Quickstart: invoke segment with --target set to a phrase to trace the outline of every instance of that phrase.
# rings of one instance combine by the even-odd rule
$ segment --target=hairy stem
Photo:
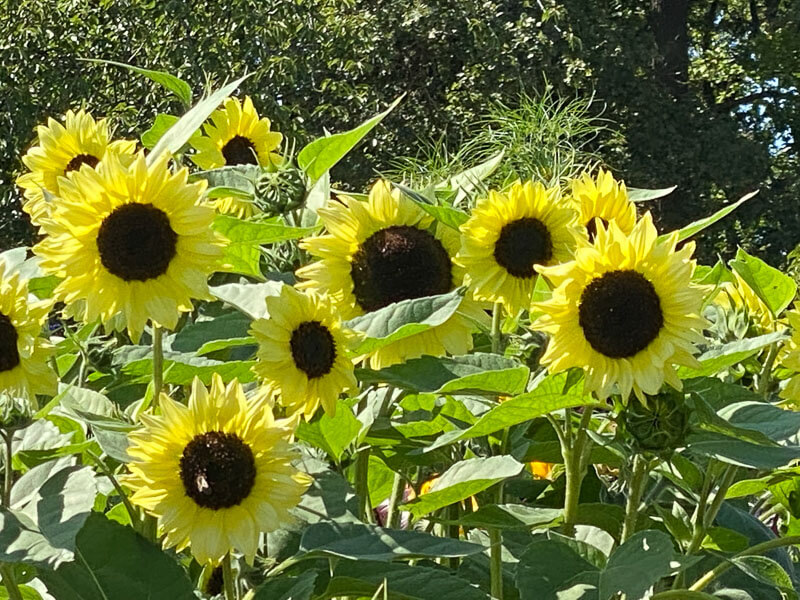
[[[400,511],[398,511],[398,506],[401,500],[405,486],[405,481],[400,472],[395,472],[389,501],[386,522],[386,526],[390,528],[398,528],[400,521]]]
[[[626,503],[625,515],[620,543],[624,543],[635,531],[641,500],[648,477],[649,463],[641,454],[636,454],[634,458],[631,477],[629,484],[628,495]]]
[[[0,506],[5,508],[10,506],[11,490],[13,483],[12,454],[12,449],[13,433],[9,431],[0,433],[3,440],[4,474],[2,496]],[[12,565],[0,563],[0,574],[2,577],[2,581],[8,593],[10,600],[24,600],[16,582]]]
[[[493,308],[492,318],[491,341],[492,353],[502,353],[502,336],[501,325],[503,309],[502,303],[496,302]]]
[[[565,439],[572,443],[562,447],[562,454],[565,465],[566,484],[564,508],[564,521],[562,525],[563,535],[574,536],[578,510],[580,493],[582,482],[586,472],[586,458],[588,450],[587,442],[591,443],[588,439],[587,430],[591,421],[592,411],[591,407],[584,407],[584,411],[577,431],[574,436],[566,434]],[[566,423],[566,431],[571,431],[571,420]]]

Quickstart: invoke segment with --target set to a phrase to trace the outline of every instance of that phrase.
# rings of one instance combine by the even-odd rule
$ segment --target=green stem
[[[399,517],[401,512],[397,510],[405,488],[405,480],[399,472],[395,472],[391,491],[387,513],[386,524],[387,528],[397,528],[400,521]]]
[[[758,377],[756,388],[756,391],[761,394],[766,398],[768,397],[770,388],[772,369],[779,350],[779,346],[777,343],[773,343],[770,347],[766,358]]]
[[[153,324],[152,328],[153,362],[153,396],[152,405],[155,412],[159,404],[161,391],[163,387],[163,353],[162,330],[160,326]]]
[[[756,555],[762,554],[776,548],[792,545],[796,545],[800,544],[800,536],[789,536],[787,537],[774,539],[754,546],[737,554],[734,558]],[[693,584],[689,589],[690,591],[697,592],[701,591],[733,565],[731,561],[725,561],[716,566]]]
[[[624,522],[620,542],[624,543],[635,531],[638,518],[641,500],[648,477],[649,463],[641,454],[635,454],[626,505]]]
[[[362,521],[373,524],[374,520],[370,507],[369,498],[368,474],[369,464],[370,450],[369,446],[366,446],[358,453],[355,466],[355,482],[356,492],[359,502],[359,514]]]
[[[236,585],[232,570],[230,553],[228,553],[223,560],[222,565],[225,600],[237,600]]]
[[[15,579],[12,566],[7,564],[2,564],[0,567],[0,575],[2,575],[2,581],[7,590],[9,599],[12,600],[24,600]]]
[[[502,539],[501,530],[496,528],[489,528],[490,550],[490,567],[491,593],[493,600],[503,600],[502,552]]]
[[[722,477],[717,491],[709,509],[706,513],[703,525],[706,530],[711,527],[725,499],[728,490],[733,483],[737,471],[737,467],[733,465],[729,465]]]
[[[566,483],[564,513],[564,521],[562,525],[563,535],[574,536],[579,504],[580,491],[586,471],[587,439],[588,441],[587,430],[591,421],[592,409],[585,406],[578,429],[573,438],[571,434],[571,418],[566,425],[566,431],[570,431],[570,434],[565,436],[566,440],[572,444],[562,448],[562,455],[564,459],[565,467]]]
[[[503,304],[497,301],[494,305],[492,316],[491,341],[492,353],[501,353],[502,347],[502,336],[501,325],[503,309]]]
[[[669,590],[660,592],[651,597],[651,600],[716,600],[716,597],[700,592],[693,591],[682,589],[677,590]]]
[[[448,518],[451,522],[448,526],[448,537],[456,540],[460,539],[460,525],[458,524],[460,511],[459,503],[457,502],[446,508],[448,514]],[[449,558],[449,565],[451,569],[456,570],[458,569],[460,562],[459,558],[456,556]],[[469,498],[466,502],[470,502]]]
[[[90,450],[86,450],[87,454],[91,457],[105,476],[109,479],[122,501],[134,527],[141,532],[142,524],[139,513],[131,504],[127,496],[114,475],[102,459]]]
[[[0,506],[5,507],[9,507],[13,482],[12,451],[13,433],[9,431],[7,432],[0,432],[0,435],[3,439],[4,473],[3,488]],[[0,563],[0,574],[10,600],[24,600],[16,582],[12,566],[7,564]]]

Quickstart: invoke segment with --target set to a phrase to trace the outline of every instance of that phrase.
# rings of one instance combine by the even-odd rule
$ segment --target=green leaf
[[[235,284],[226,284],[218,286],[211,286],[210,291],[212,295],[246,315],[252,319],[263,318],[268,318],[265,300],[266,296],[278,296],[284,283],[276,281],[269,281],[261,283]]]
[[[589,559],[585,546],[576,540],[559,537],[552,539],[539,537],[529,545],[519,559],[516,572],[516,586],[520,594],[520,600],[560,600],[566,597],[563,593],[578,584],[586,586],[587,595],[578,595],[573,597],[588,600],[597,600],[596,590],[599,574],[598,566]]]
[[[217,215],[212,227],[226,238],[223,255],[219,269],[226,272],[238,273],[256,278],[264,279],[260,268],[260,260],[262,253],[262,245],[297,239],[307,236],[317,231],[319,227],[302,228],[289,226],[279,221],[258,222],[246,221],[237,218],[224,215]]]
[[[706,535],[702,543],[702,548],[720,552],[733,553],[737,553],[742,551],[749,547],[749,539],[745,535],[730,529],[722,527],[711,527],[706,531]]]
[[[263,173],[264,169],[258,165],[242,164],[238,165],[225,166],[215,169],[193,173],[190,177],[192,181],[203,179],[207,181],[210,188],[223,187],[238,189],[243,193],[250,196],[254,195],[256,188],[256,183]]]
[[[736,567],[754,579],[779,590],[784,594],[784,598],[797,599],[798,596],[795,590],[791,579],[787,572],[775,561],[765,556],[743,556],[731,558],[731,561]]]
[[[246,75],[226,85],[198,103],[178,120],[160,139],[147,157],[147,164],[149,165],[156,161],[165,152],[172,154],[177,153],[198,129],[223,100],[229,96],[249,75]]]
[[[455,442],[488,435],[505,428],[537,418],[560,409],[584,405],[591,402],[591,397],[584,395],[581,384],[568,386],[568,371],[554,375],[550,375],[541,380],[537,386],[530,392],[514,397],[499,404],[481,416],[475,424],[465,430],[449,432],[440,436],[426,451],[430,451]]]
[[[383,308],[354,318],[345,322],[345,326],[364,334],[364,339],[353,351],[358,354],[371,352],[395,342],[428,330],[445,322],[455,314],[463,299],[466,288],[460,287],[446,294],[411,299],[391,304]]]
[[[76,561],[62,565],[54,571],[40,569],[39,576],[51,591],[58,591],[58,600],[167,600],[191,600],[195,598],[193,588],[184,571],[172,557],[128,527],[123,526],[95,513],[90,516],[77,538]]]
[[[496,171],[504,158],[505,150],[502,150],[482,163],[458,173],[435,185],[435,189],[452,191],[457,189],[457,195],[454,202],[457,203],[470,195],[478,186],[483,181]]]
[[[666,196],[673,192],[678,186],[672,186],[672,187],[657,189],[647,189],[627,187],[628,197],[631,202],[645,202],[661,198]]]
[[[191,106],[192,102],[192,92],[188,83],[175,76],[165,72],[156,70],[146,69],[124,63],[101,59],[83,58],[84,61],[103,64],[107,64],[124,68],[146,77],[162,86],[172,93],[186,106]]]
[[[358,370],[357,375],[362,382],[372,383],[383,382],[404,389],[417,392],[434,392],[444,394],[491,394],[514,395],[523,391],[529,378],[529,369],[515,360],[488,353],[477,353],[453,358],[424,356],[376,371],[365,369]]]
[[[172,350],[180,352],[197,352],[211,342],[247,337],[252,321],[250,317],[238,311],[230,311],[206,320],[200,320],[186,325],[176,334],[172,344]]]
[[[266,582],[257,588],[252,600],[310,600],[314,590],[314,585],[317,575],[314,571],[306,571],[296,577],[280,576],[273,578],[268,578]]]
[[[776,317],[793,301],[797,290],[797,284],[791,277],[772,267],[760,259],[748,254],[739,247],[735,260],[730,261],[731,268],[738,273],[759,297],[769,308]]]
[[[167,114],[158,114],[150,128],[143,133],[140,138],[143,146],[151,151],[163,136],[174,124],[178,122],[179,117]],[[201,134],[198,129],[195,135]]]
[[[563,509],[546,507],[541,507],[517,504],[510,504],[498,505],[492,504],[479,507],[477,511],[462,515],[456,520],[451,520],[444,516],[437,517],[435,521],[451,524],[459,524],[465,527],[496,528],[503,529],[526,528],[532,529],[553,527],[559,525],[563,519]]]
[[[60,283],[61,279],[54,275],[49,276],[31,278],[28,282],[28,291],[40,299],[47,299],[52,297],[55,287]]]
[[[431,489],[426,493],[405,504],[404,507],[408,510],[417,518],[466,499],[490,487],[499,482],[519,474],[525,466],[510,456],[494,456],[496,457],[467,459],[453,465],[436,481]]]
[[[21,594],[22,600],[42,600],[42,597],[37,590],[33,588],[26,585],[19,585],[18,588]],[[0,600],[9,600],[10,596],[4,586],[0,588]]]
[[[781,409],[774,405],[764,402],[749,401],[731,404],[721,409],[718,414],[732,425],[739,428],[748,429],[761,432],[773,441],[784,441],[797,435],[800,430],[800,413]]]
[[[251,370],[255,361],[218,361],[196,356],[192,353],[164,352],[164,383],[180,385],[190,385],[195,376],[199,377],[205,385],[210,385],[212,377],[215,373],[220,375],[225,383],[237,378],[240,383],[247,383],[255,380],[255,376]],[[134,378],[141,383],[147,382],[152,378],[153,368],[153,357],[148,357],[128,362],[122,368],[122,372]]]
[[[309,526],[304,532],[301,540],[298,560],[322,557],[338,557],[353,560],[389,562],[398,559],[450,557],[462,557],[481,553],[485,550],[483,546],[450,538],[434,536],[423,532],[387,529],[359,523],[343,523],[321,522]]]
[[[605,568],[600,575],[599,596],[605,599],[621,592],[628,598],[642,598],[650,587],[658,581],[672,572],[671,564],[676,558],[671,538],[665,533],[654,530],[646,530],[635,534],[612,553]]]
[[[446,569],[422,566],[412,566],[402,563],[391,563],[364,561],[340,561],[337,566],[322,598],[361,597],[372,597],[381,586],[385,586],[386,596],[381,592],[377,598],[386,597],[395,600],[429,600],[433,598],[440,600],[489,600],[489,596],[485,593]]]
[[[771,469],[784,466],[800,457],[800,447],[770,446],[761,445],[717,433],[700,431],[690,433],[687,439],[687,449],[693,453],[714,458],[726,463],[753,469]]]
[[[462,211],[448,206],[425,204],[418,203],[417,205],[424,211],[432,216],[438,221],[456,230],[469,219],[469,215]]]
[[[299,439],[325,451],[338,463],[344,451],[356,438],[361,428],[361,424],[355,416],[350,406],[340,400],[337,402],[335,416],[331,417],[328,413],[323,412],[322,416],[310,423],[301,421],[297,428],[296,434]]]
[[[298,166],[305,171],[312,181],[315,181],[328,171],[353,148],[399,104],[404,96],[400,96],[383,112],[371,118],[355,128],[346,132],[330,135],[313,141],[303,148],[297,155]]]
[[[679,367],[678,373],[681,378],[690,378],[715,375],[724,369],[737,364],[750,357],[771,344],[783,341],[789,337],[784,330],[755,337],[739,340],[711,348],[698,357],[701,367],[697,369],[686,367]]]
[[[678,230],[678,240],[682,241],[691,237],[722,219],[732,212],[746,201],[758,194],[758,190],[745,195],[737,201],[721,209],[710,216],[693,222]],[[663,239],[672,234],[665,234],[659,237]]]

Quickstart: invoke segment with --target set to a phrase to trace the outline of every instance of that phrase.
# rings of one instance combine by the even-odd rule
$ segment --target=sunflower
[[[734,281],[727,281],[720,284],[718,293],[714,298],[714,303],[728,311],[743,313],[749,323],[753,326],[755,335],[777,331],[778,321],[773,316],[771,311],[764,301],[760,298],[750,286],[737,272],[733,271]]]
[[[557,264],[571,260],[580,234],[576,224],[577,213],[569,204],[562,202],[558,190],[554,188],[547,189],[540,183],[516,182],[507,194],[490,191],[488,197],[479,201],[471,217],[461,228],[463,234],[461,247],[455,262],[466,269],[466,282],[473,287],[475,297],[481,300],[502,302],[509,313],[516,315],[520,311],[529,308],[536,281],[535,266]]]
[[[124,140],[109,142],[110,132],[105,118],[97,121],[89,114],[81,110],[76,113],[67,111],[65,126],[51,117],[46,125],[40,125],[37,129],[37,145],[31,147],[22,159],[30,171],[17,178],[16,182],[24,192],[23,210],[30,215],[33,223],[41,227],[41,219],[49,213],[50,203],[45,197],[45,192],[53,196],[60,196],[59,178],[79,169],[84,164],[95,167],[110,153],[131,156],[135,152],[136,142]]]
[[[64,279],[55,290],[56,298],[70,304],[85,299],[85,317],[89,322],[99,318],[107,325],[111,325],[116,315],[121,315],[134,341],[138,340],[147,320],[171,329],[176,326],[180,313],[192,310],[192,298],[209,298],[207,279],[222,252],[220,239],[210,228],[215,214],[209,207],[198,204],[206,182],[187,184],[188,171],[184,167],[174,175],[168,170],[166,153],[148,168],[143,154],[139,154],[128,168],[114,155],[107,157],[96,170],[85,167],[61,182],[61,197],[42,226],[47,237],[34,248],[44,269]]]
[[[644,403],[646,394],[656,395],[665,380],[676,389],[681,389],[681,383],[672,364],[697,367],[694,343],[704,341],[701,332],[705,322],[699,315],[703,291],[690,283],[696,262],[690,258],[695,244],[688,243],[676,251],[678,236],[676,231],[660,241],[649,212],[636,225],[630,235],[624,234],[614,221],[607,229],[600,223],[594,244],[577,250],[574,261],[553,267],[539,267],[555,287],[551,299],[534,305],[545,313],[532,327],[551,333],[552,337],[542,360],[553,373],[577,366],[586,370],[585,388],[604,400],[617,389],[625,401],[632,390]]]
[[[787,401],[787,405],[794,410],[800,410],[800,303],[795,303],[793,310],[787,311],[785,316],[791,329],[791,337],[784,346],[782,350],[784,355],[779,361],[782,366],[794,372],[779,395]]]
[[[36,394],[54,394],[58,383],[56,375],[48,365],[47,360],[52,352],[51,347],[47,341],[39,336],[50,307],[50,302],[29,302],[28,297],[27,282],[21,281],[19,273],[7,273],[7,265],[0,259],[0,392],[34,401]]]
[[[270,390],[280,394],[280,403],[293,412],[301,410],[308,421],[321,403],[326,413],[335,414],[336,401],[343,390],[357,388],[352,362],[347,353],[356,335],[342,327],[327,299],[312,293],[302,293],[289,286],[283,286],[279,295],[266,297],[268,319],[262,318],[253,322],[251,332],[259,343],[258,360],[253,369]]]
[[[249,96],[244,99],[243,105],[237,98],[229,98],[225,100],[224,109],[215,111],[211,116],[212,123],[208,123],[203,127],[206,135],[194,138],[189,142],[197,152],[191,158],[198,167],[207,170],[234,165],[248,164],[265,166],[282,162],[282,157],[275,152],[282,140],[282,134],[270,130],[270,120],[266,118],[260,119]],[[251,217],[257,210],[252,202],[231,197],[217,199],[215,204],[218,211],[244,218]]]
[[[632,231],[636,222],[636,211],[634,203],[629,200],[625,184],[614,179],[610,172],[600,169],[595,179],[585,172],[580,178],[572,180],[571,185],[573,199],[580,212],[580,224],[586,228],[590,242],[594,240],[596,233],[598,219],[607,229],[609,223],[613,221],[625,235],[629,235]]]
[[[218,564],[230,550],[241,551],[251,562],[257,550],[259,532],[272,532],[291,520],[288,510],[297,505],[312,480],[290,464],[299,456],[288,446],[297,420],[275,420],[269,406],[262,402],[248,402],[237,379],[225,386],[219,374],[214,374],[210,390],[206,389],[198,378],[194,378],[188,408],[162,394],[160,401],[162,416],[142,415],[143,428],[129,434],[130,446],[127,453],[134,459],[128,466],[132,474],[127,483],[134,492],[130,500],[159,519],[160,530],[165,534],[164,546],[182,549],[189,545],[197,562]]]
[[[367,203],[343,195],[318,211],[328,234],[303,240],[299,246],[321,259],[298,270],[297,275],[304,280],[298,287],[328,294],[343,320],[377,310],[399,301],[447,293],[462,284],[463,274],[451,261],[460,244],[458,232],[441,224],[434,227],[432,218],[398,190],[391,191],[388,182],[380,181],[372,187]],[[365,358],[373,368],[379,368],[424,355],[463,354],[471,350],[473,323],[486,321],[486,315],[480,305],[467,294],[456,312],[443,323],[374,351]]]

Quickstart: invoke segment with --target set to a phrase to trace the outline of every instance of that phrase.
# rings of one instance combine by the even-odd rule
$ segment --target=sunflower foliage
[[[0,507],[0,580],[2,597],[46,600],[321,599],[339,598],[557,600],[796,598],[800,470],[800,322],[794,279],[741,250],[728,264],[696,265],[692,236],[728,215],[753,194],[677,231],[657,231],[646,203],[671,191],[632,189],[608,170],[572,166],[554,179],[502,177],[525,166],[502,149],[481,161],[425,182],[378,180],[361,194],[332,189],[329,171],[371,133],[402,99],[352,130],[332,132],[298,149],[247,98],[235,95],[242,78],[208,94],[179,117],[159,116],[138,141],[116,139],[107,122],[84,111],[55,115],[40,127],[22,159],[28,170],[17,180],[41,241],[0,255],[0,432],[4,473]],[[168,74],[138,70],[171,94],[192,98],[190,85]]]

